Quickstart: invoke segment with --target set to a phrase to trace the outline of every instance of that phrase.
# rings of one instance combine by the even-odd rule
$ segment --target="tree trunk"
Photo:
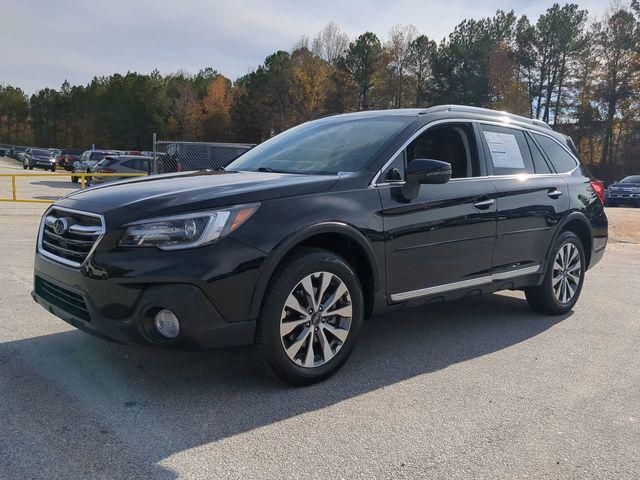
[[[556,126],[558,122],[558,118],[560,109],[560,104],[561,96],[565,74],[566,62],[566,52],[563,54],[561,66],[560,73],[558,81],[558,90],[556,100],[554,115],[554,126]]]

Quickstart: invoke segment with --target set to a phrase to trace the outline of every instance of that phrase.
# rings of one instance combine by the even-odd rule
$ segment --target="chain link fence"
[[[222,143],[193,142],[165,140],[155,140],[153,153],[154,157],[152,172],[157,174],[208,169],[222,169],[242,154],[255,146],[254,144]]]

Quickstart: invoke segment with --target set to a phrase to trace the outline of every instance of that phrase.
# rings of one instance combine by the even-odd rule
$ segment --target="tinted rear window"
[[[542,153],[539,148],[531,138],[527,138],[527,139],[532,156],[534,165],[535,171],[538,174],[552,173],[551,169],[547,163]]]
[[[573,170],[577,165],[575,158],[557,142],[549,137],[533,133],[533,135],[544,151],[554,167],[557,173],[564,173]]]
[[[41,156],[51,156],[52,154],[53,153],[47,150],[38,150],[34,149],[33,151],[32,149],[32,155]]]

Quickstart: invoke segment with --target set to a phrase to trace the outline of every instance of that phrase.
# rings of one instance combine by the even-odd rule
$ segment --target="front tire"
[[[553,315],[562,315],[568,313],[578,300],[583,285],[586,268],[586,263],[583,245],[579,237],[571,231],[565,231],[560,234],[556,240],[549,256],[548,263],[544,279],[541,285],[525,289],[526,300],[533,309],[542,313]]]
[[[298,249],[278,267],[269,285],[257,323],[255,344],[252,348],[257,364],[271,374],[292,385],[308,385],[322,381],[337,372],[346,362],[352,351],[360,331],[364,314],[364,304],[362,288],[358,278],[346,260],[330,251],[318,249]]]
[[[76,176],[72,176],[71,179],[72,182],[74,183],[78,183],[78,177]]]

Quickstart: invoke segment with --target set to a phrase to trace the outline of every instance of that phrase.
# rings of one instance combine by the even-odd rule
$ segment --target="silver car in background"
[[[114,174],[118,173],[129,174],[149,174],[152,163],[152,157],[136,155],[117,155],[112,156],[107,156],[91,168],[91,173],[103,173]],[[119,177],[115,176],[101,177],[91,177],[90,182],[95,184],[118,180],[128,177]]]

